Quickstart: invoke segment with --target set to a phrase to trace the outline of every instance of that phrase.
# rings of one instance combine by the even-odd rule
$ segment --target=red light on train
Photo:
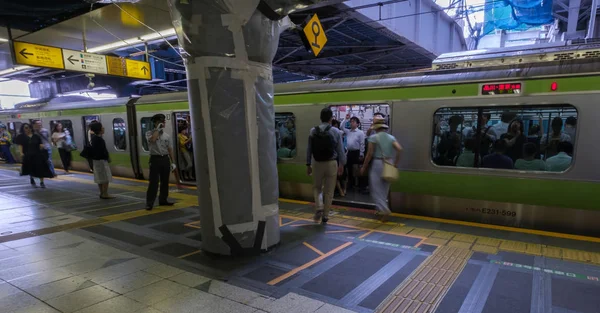
[[[556,82],[552,82],[550,87],[551,91],[556,91],[558,88],[558,84]]]

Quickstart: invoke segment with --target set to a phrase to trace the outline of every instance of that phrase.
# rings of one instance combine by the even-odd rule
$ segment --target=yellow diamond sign
[[[304,33],[315,56],[318,56],[327,42],[327,38],[325,32],[319,19],[316,13],[309,21],[303,30]]]

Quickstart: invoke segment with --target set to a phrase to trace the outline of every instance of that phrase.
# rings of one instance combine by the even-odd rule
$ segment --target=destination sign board
[[[23,42],[13,41],[13,50],[16,63],[19,64],[37,67],[43,67],[98,74],[119,76],[145,80],[152,80],[152,72],[150,63],[141,61],[124,58],[108,56],[42,45]]]

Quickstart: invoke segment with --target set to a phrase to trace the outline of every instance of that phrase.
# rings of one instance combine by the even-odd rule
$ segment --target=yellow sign
[[[150,65],[148,62],[134,60],[110,56],[106,56],[107,64],[108,74],[112,75],[151,80],[152,76]]]
[[[14,54],[16,59],[16,63],[31,66],[64,69],[64,64],[63,60],[62,49],[54,47],[15,41],[14,44]]]
[[[316,13],[309,21],[303,30],[305,35],[309,42],[311,48],[315,56],[318,56],[327,42],[327,38],[325,32],[319,19]]]
[[[106,56],[107,66],[107,70],[109,75],[123,76],[127,76],[126,68],[125,63],[125,59],[123,58],[116,57],[110,56]]]
[[[138,61],[137,60],[125,59],[126,63],[127,77],[137,78],[141,79],[152,80],[152,75],[150,65],[148,62]]]

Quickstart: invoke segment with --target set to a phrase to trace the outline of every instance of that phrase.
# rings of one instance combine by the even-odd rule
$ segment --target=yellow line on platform
[[[341,233],[358,232],[362,232],[367,230],[359,229],[352,229],[350,230],[341,230],[331,231],[327,231],[325,232],[326,234],[331,233]]]
[[[321,256],[322,256],[326,253],[321,252],[320,250],[315,247],[311,245],[306,242],[303,242],[303,246],[304,245],[313,251]]]
[[[272,280],[267,283],[269,285],[273,285],[277,284],[282,281],[311,266],[327,258],[349,246],[352,245],[352,242],[347,242],[341,245],[325,254],[316,258],[311,261],[292,270]]]
[[[202,250],[197,250],[199,251],[196,251],[186,254],[176,257],[180,259],[181,259],[197,254],[202,252]]]

